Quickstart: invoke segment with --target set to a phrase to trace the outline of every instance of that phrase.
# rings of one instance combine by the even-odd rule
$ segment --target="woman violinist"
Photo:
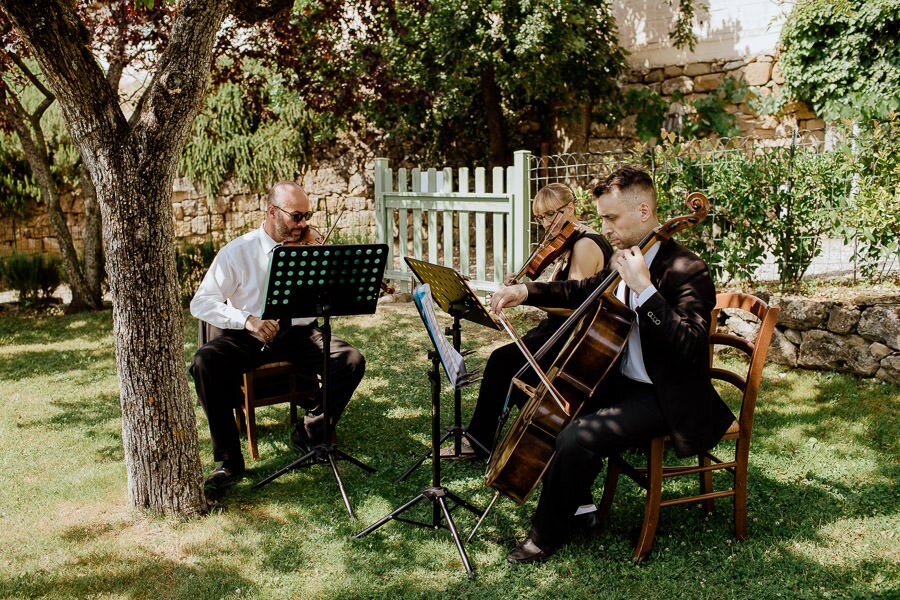
[[[613,252],[611,245],[601,235],[586,227],[576,224],[575,211],[576,200],[572,188],[562,183],[551,183],[544,187],[535,195],[532,207],[535,218],[547,232],[544,241],[525,266],[528,273],[536,277],[550,265],[540,264],[542,255],[550,255],[550,246],[562,247],[563,251],[557,260],[551,276],[552,281],[581,280],[600,272]],[[499,420],[509,391],[510,402],[520,405],[525,396],[517,390],[509,390],[512,377],[525,365],[525,358],[515,344],[511,343],[498,348],[491,353],[484,370],[478,398],[471,420],[462,441],[462,455],[469,457],[486,457],[493,445]],[[547,308],[548,316],[521,338],[532,353],[540,348],[553,334],[565,320],[564,312]],[[525,383],[534,384],[538,378],[529,369],[522,378]],[[441,451],[444,457],[454,456],[452,446]],[[564,229],[570,232],[569,238],[561,241],[558,237]],[[555,353],[554,349],[544,355],[549,363]],[[507,278],[506,284],[514,283],[514,278]]]

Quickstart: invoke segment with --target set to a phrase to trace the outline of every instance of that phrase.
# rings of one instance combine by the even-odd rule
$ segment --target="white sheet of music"
[[[413,298],[421,317],[438,353],[448,379],[455,389],[462,386],[465,380],[466,370],[463,358],[459,352],[454,349],[452,345],[444,334],[436,316],[431,290],[429,284],[423,284],[416,287],[413,293]]]

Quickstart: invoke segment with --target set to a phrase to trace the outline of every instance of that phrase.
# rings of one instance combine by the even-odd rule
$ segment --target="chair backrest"
[[[710,364],[713,365],[713,353],[717,345],[729,346],[745,354],[749,360],[746,372],[742,374],[720,367],[712,367],[711,372],[712,378],[734,384],[742,393],[740,412],[738,419],[741,437],[749,437],[751,431],[760,384],[764,365],[780,310],[780,307],[770,307],[762,300],[752,295],[741,293],[719,293],[717,297],[717,302],[712,314],[710,336]],[[756,317],[760,321],[755,340],[748,340],[740,336],[717,332],[720,312],[726,309],[739,309]]]
[[[223,331],[220,329],[202,320],[198,320],[198,349],[213,339],[222,335]]]

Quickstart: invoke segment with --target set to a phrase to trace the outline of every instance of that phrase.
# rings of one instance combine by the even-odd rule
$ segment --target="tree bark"
[[[481,89],[489,137],[489,156],[490,166],[504,166],[508,164],[508,154],[504,120],[500,100],[500,91],[497,85],[493,64],[488,64],[482,72],[481,79]]]
[[[98,308],[102,308],[102,286],[105,273],[105,262],[102,241],[102,224],[99,204],[97,198],[96,191],[89,172],[83,160],[79,166],[80,174],[81,194],[84,206],[83,256],[85,284],[89,295]]]
[[[183,356],[184,331],[175,264],[171,191],[177,162],[208,85],[214,37],[226,13],[228,2],[211,0],[182,0],[172,28],[170,39],[130,126],[119,107],[117,96],[87,46],[83,27],[68,0],[49,0],[39,3],[11,0],[0,0],[0,5],[29,46],[56,95],[69,129],[96,188],[103,225],[110,289],[113,299],[113,315],[129,502],[136,507],[186,515],[199,514],[206,510],[194,415]]]

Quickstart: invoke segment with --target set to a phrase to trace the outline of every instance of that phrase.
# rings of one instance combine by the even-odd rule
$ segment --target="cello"
[[[512,383],[527,393],[528,399],[491,454],[485,476],[485,484],[520,504],[524,503],[541,479],[555,453],[556,437],[578,414],[606,377],[622,352],[634,321],[634,312],[614,296],[614,290],[622,278],[617,272],[611,272],[533,357],[529,353],[503,314],[499,315],[501,323],[526,356],[527,362],[538,374],[540,381],[534,388],[514,378]],[[679,232],[700,223],[708,215],[709,203],[703,193],[693,192],[685,199],[691,214],[673,218],[647,234],[638,246],[645,254],[655,243],[666,241]],[[536,363],[562,336],[569,336],[559,355],[544,373]]]

